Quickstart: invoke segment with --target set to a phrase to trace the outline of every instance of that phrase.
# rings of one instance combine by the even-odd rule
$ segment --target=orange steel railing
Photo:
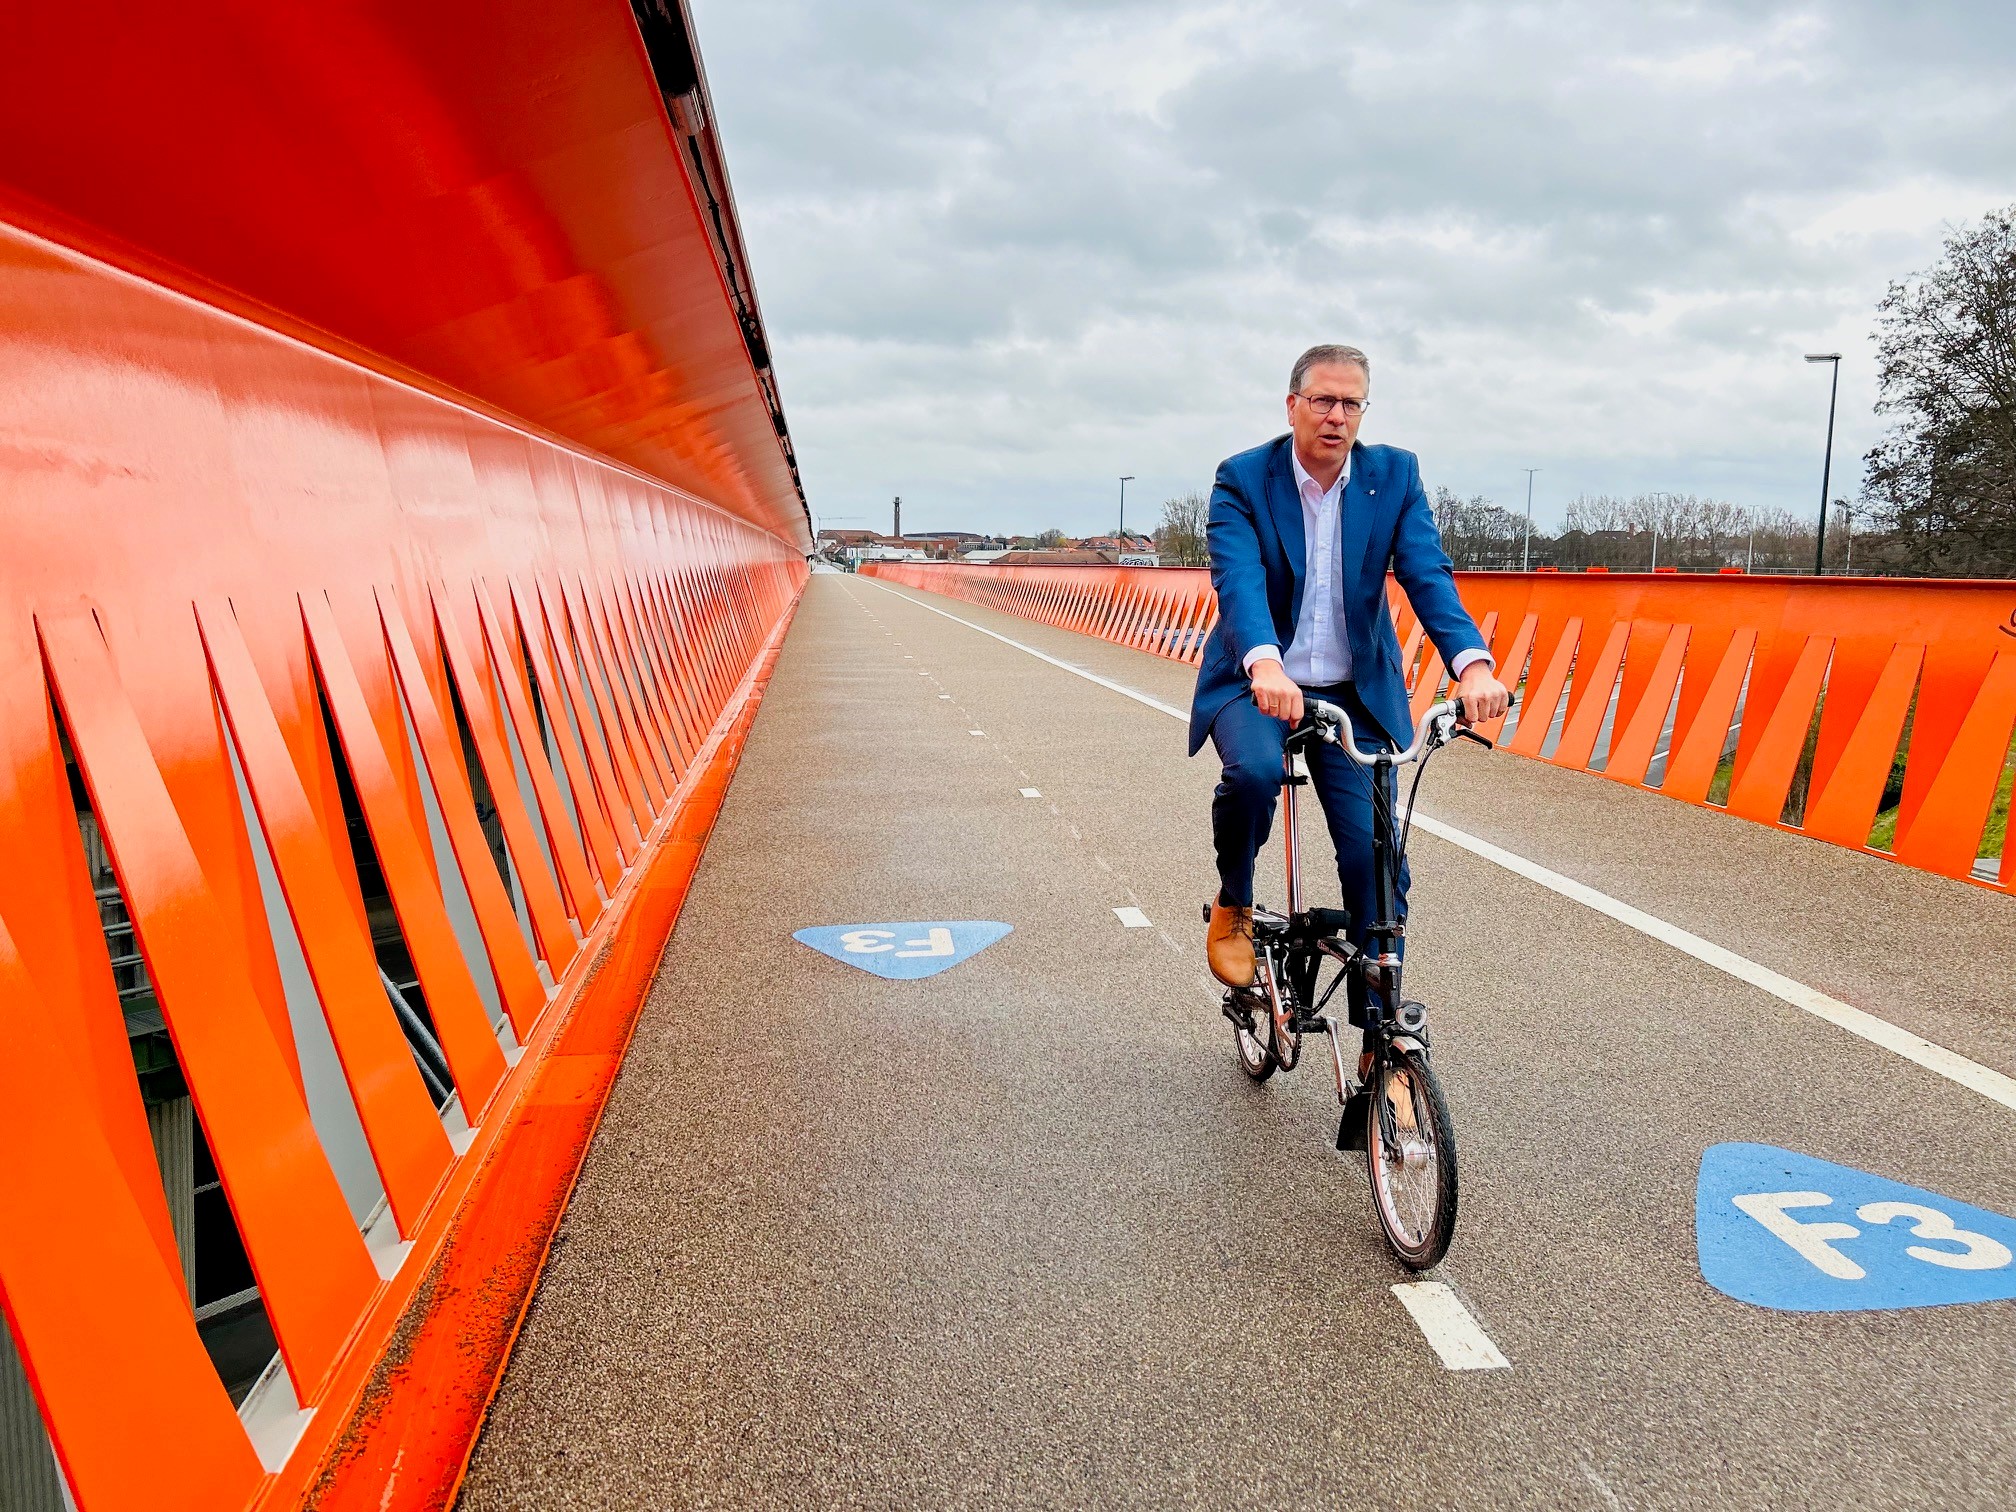
[[[0,1298],[64,1478],[86,1510],[445,1504],[535,1276],[806,570],[793,544],[648,476],[0,225],[0,833]],[[202,1345],[123,1022],[77,815],[88,800],[297,1403],[254,1442]],[[352,851],[369,839],[455,1093],[440,1114],[383,986]],[[385,1203],[370,1232],[332,1168],[324,1105],[346,1097]],[[304,1076],[303,1013],[315,1015],[341,1085]],[[502,834],[503,866],[475,801],[479,778]],[[361,809],[368,836],[351,834],[345,802]]]
[[[1200,660],[1203,643],[1217,619],[1216,597],[1205,569],[1098,566],[1014,566],[872,561],[860,567],[863,574],[948,595],[1034,621],[1095,636],[1194,666]]]
[[[1510,684],[1524,685],[1505,743],[1512,751],[2007,892],[2016,884],[2016,848],[1984,839],[1992,812],[2007,813],[2016,711],[2016,584],[1653,574],[1458,573],[1458,584]],[[1196,665],[1217,610],[1206,572],[1196,569],[881,563],[863,566],[869,574]],[[1426,708],[1448,679],[1395,583],[1388,590],[1415,708]],[[1894,810],[1893,849],[1871,846],[1880,812]]]

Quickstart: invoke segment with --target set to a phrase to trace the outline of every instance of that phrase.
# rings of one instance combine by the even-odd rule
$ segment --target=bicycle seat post
[[[1299,747],[1291,747],[1284,756],[1284,781],[1282,797],[1282,811],[1287,892],[1287,912],[1291,918],[1299,917],[1303,911],[1300,841],[1298,818],[1298,790],[1310,780],[1305,755]]]

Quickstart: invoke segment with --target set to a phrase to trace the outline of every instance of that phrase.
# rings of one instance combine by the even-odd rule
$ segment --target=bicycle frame
[[[1403,751],[1360,751],[1347,714],[1334,706],[1312,700],[1312,722],[1291,733],[1284,752],[1283,834],[1288,910],[1280,928],[1256,936],[1268,1009],[1276,1021],[1276,1044],[1298,1044],[1301,1031],[1320,1026],[1329,1037],[1340,1103],[1348,1097],[1349,1083],[1337,1025],[1324,1011],[1340,983],[1347,983],[1347,1021],[1381,1044],[1398,1038],[1425,1052],[1419,1008],[1403,1003],[1399,874],[1406,850],[1396,803],[1399,767],[1423,761],[1448,740],[1458,708],[1452,703],[1438,703],[1423,714],[1414,741]],[[1332,911],[1305,908],[1298,792],[1311,781],[1305,751],[1314,739],[1333,745],[1368,772],[1372,786],[1375,911],[1363,949],[1318,930]],[[1319,998],[1316,991],[1325,955],[1339,964],[1339,974]]]

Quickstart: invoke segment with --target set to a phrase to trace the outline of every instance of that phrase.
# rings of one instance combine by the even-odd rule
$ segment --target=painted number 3
[[[1826,1275],[1851,1282],[1864,1279],[1867,1271],[1831,1242],[1861,1237],[1862,1229],[1841,1221],[1804,1221],[1791,1216],[1791,1210],[1832,1206],[1833,1197],[1817,1191],[1746,1194],[1733,1199],[1736,1206]],[[2008,1247],[1993,1238],[1957,1227],[1950,1216],[1933,1208],[1906,1202],[1871,1202],[1856,1209],[1856,1217],[1871,1225],[1887,1225],[1901,1219],[1909,1220],[1912,1236],[1932,1243],[1907,1245],[1905,1253],[1916,1260],[1954,1270],[1983,1271],[2008,1267],[2016,1257]],[[1938,1243],[1960,1246],[1956,1249],[1930,1247]]]
[[[843,950],[853,954],[868,954],[893,951],[898,958],[914,958],[953,955],[956,948],[950,929],[935,926],[929,930],[925,938],[904,941],[905,949],[896,950],[896,934],[892,931],[868,929],[848,931],[840,936]]]

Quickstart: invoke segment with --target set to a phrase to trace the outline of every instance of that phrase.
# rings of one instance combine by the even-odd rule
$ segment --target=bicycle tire
[[[1415,1272],[1428,1269],[1441,1262],[1453,1237],[1458,1207],[1458,1164],[1453,1121],[1438,1080],[1421,1051],[1387,1048],[1377,1057],[1366,1115],[1366,1163],[1375,1216],[1390,1248],[1402,1264]],[[1394,1100],[1395,1078],[1405,1076],[1406,1095],[1416,1134],[1414,1159],[1430,1162],[1424,1183],[1422,1163],[1407,1171],[1403,1129],[1389,1131],[1388,1113],[1396,1123],[1400,1117]],[[1407,1176],[1407,1192],[1399,1191],[1401,1176]],[[1418,1150],[1424,1134],[1428,1150]]]

